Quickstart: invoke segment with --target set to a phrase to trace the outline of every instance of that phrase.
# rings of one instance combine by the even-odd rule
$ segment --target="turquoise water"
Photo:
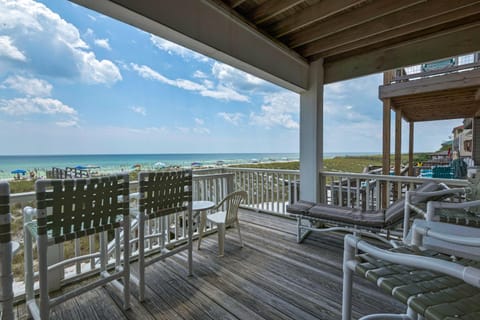
[[[223,161],[224,165],[233,164],[260,162],[283,161],[299,160],[299,153],[223,153],[215,154],[211,153],[199,154],[200,153],[190,154],[186,153],[184,154],[126,154],[104,155],[20,155],[0,156],[0,179],[8,179],[14,177],[10,172],[16,169],[22,169],[28,171],[32,171],[36,169],[38,177],[45,176],[45,171],[55,167],[60,168],[82,166],[98,166],[101,173],[105,173],[131,170],[134,165],[140,165],[142,169],[152,169],[157,162],[161,162],[167,166],[191,167],[192,163],[197,162],[204,166],[215,166],[218,161]],[[372,153],[326,153],[324,158],[330,158],[336,156],[367,154]]]
[[[24,155],[0,156],[0,179],[6,179],[14,177],[10,172],[16,169],[22,169],[28,171],[37,170],[39,176],[45,176],[45,171],[55,167],[60,168],[82,166],[96,166],[101,167],[97,171],[105,173],[131,170],[134,165],[140,165],[142,169],[152,169],[155,163],[160,162],[168,166],[190,167],[195,162],[199,163],[203,166],[215,166],[218,161],[223,161],[224,165],[254,162],[261,162],[285,160],[298,160],[298,154],[292,153],[226,153],[224,154],[126,154],[104,155]]]

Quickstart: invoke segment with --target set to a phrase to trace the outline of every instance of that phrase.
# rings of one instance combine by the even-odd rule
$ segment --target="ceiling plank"
[[[418,38],[414,40],[380,48],[372,51],[357,55],[342,58],[338,60],[326,59],[324,64],[325,74],[324,83],[326,84],[380,72],[387,70],[420,63],[473,52],[480,51],[480,22],[476,22],[471,24],[449,30],[442,34],[437,34],[433,36]]]
[[[340,33],[327,37],[306,45],[297,49],[299,53],[307,57],[314,55],[323,57],[335,55],[345,52],[372,45],[391,39],[401,39],[402,36],[422,31],[429,32],[427,29],[442,25],[456,20],[460,20],[470,16],[474,21],[480,12],[480,1],[476,1],[473,5],[470,3],[463,7],[455,3],[458,9],[439,15],[435,15],[436,9],[440,10],[442,6],[437,7],[435,9],[426,8],[422,6],[422,10],[414,10],[411,12],[405,12],[405,15],[410,15],[412,19],[418,18],[418,20],[410,20],[408,23],[400,24],[396,27],[389,24],[391,23],[384,24],[379,21],[373,21],[354,29],[350,29]],[[397,17],[384,16],[380,19],[394,22],[403,20],[397,20],[404,14],[395,14]],[[433,17],[421,11],[423,10],[433,13]],[[473,22],[471,21],[466,21],[462,23]],[[465,3],[473,1],[462,1]],[[415,7],[410,9],[417,9]],[[404,10],[409,11],[409,9]]]
[[[383,16],[409,7],[426,1],[428,0],[404,0],[400,1],[396,0],[390,0],[386,1],[374,1],[364,6],[341,15],[327,19],[310,27],[307,27],[291,34],[281,38],[288,46],[294,48],[350,28],[352,28]]]
[[[247,14],[248,18],[255,24],[260,24],[270,19],[299,4],[304,2],[304,0],[268,0]]]
[[[247,0],[231,0],[229,3],[230,7],[233,9],[240,5]]]
[[[274,37],[280,37],[304,27],[315,22],[322,20],[351,7],[357,5],[366,1],[367,0],[337,0],[335,1],[322,1],[312,6],[305,8],[304,10],[297,13],[268,26],[267,31]]]

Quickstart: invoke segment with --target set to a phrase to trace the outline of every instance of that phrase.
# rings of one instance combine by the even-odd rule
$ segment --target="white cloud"
[[[216,114],[225,120],[225,121],[234,125],[235,126],[239,126],[242,119],[243,119],[244,115],[240,113],[233,113],[221,112]]]
[[[133,106],[129,108],[130,110],[143,116],[146,116],[146,109],[144,107],[138,106]]]
[[[215,62],[212,67],[211,71],[213,76],[217,79],[222,86],[228,87],[237,90],[244,91],[269,92],[273,90],[278,90],[274,86],[266,81],[261,79],[242,71],[220,62]]]
[[[77,111],[71,107],[64,104],[60,101],[55,99],[47,98],[14,98],[16,99],[4,100],[0,100],[0,111],[10,115],[17,116],[21,115],[38,114],[56,115],[57,114],[69,115],[74,117],[77,115]]]
[[[97,46],[110,51],[111,49],[109,42],[109,39],[95,39],[94,42]]]
[[[195,134],[206,135],[210,134],[210,130],[208,128],[202,127],[196,127],[192,129]]]
[[[210,59],[202,54],[198,53],[179,45],[151,34],[150,39],[154,46],[163,51],[167,52],[171,55],[173,54],[178,55],[185,59],[193,59],[204,62],[208,62]]]
[[[250,100],[248,97],[239,93],[232,89],[220,85],[215,88],[209,88],[204,85],[185,79],[170,79],[159,73],[148,66],[131,63],[130,68],[145,79],[153,80],[183,89],[185,90],[198,92],[201,96],[210,97],[216,99],[228,101],[241,101],[245,102]]]
[[[35,78],[28,78],[17,75],[18,76],[11,76],[4,80],[1,87],[15,90],[28,96],[39,97],[45,97],[50,96],[53,86],[47,81]]]
[[[194,120],[196,124],[202,126],[200,125],[204,125],[204,121],[203,119],[195,118]]]
[[[193,75],[193,77],[198,78],[202,78],[200,79],[207,78],[208,78],[208,75],[203,72],[199,70],[196,70]]]
[[[5,57],[10,59],[22,61],[26,61],[26,57],[18,48],[13,45],[13,43],[12,39],[8,36],[0,36],[0,57]]]
[[[227,101],[233,101],[248,102],[250,101],[249,97],[238,92],[233,89],[221,85],[217,85],[216,89],[205,89],[199,92],[203,96],[204,96]]]
[[[60,121],[56,122],[56,125],[60,127],[78,127],[78,123],[77,120],[68,120],[64,121]]]
[[[275,126],[280,126],[289,129],[299,129],[299,122],[293,118],[298,117],[299,111],[299,96],[294,93],[286,91],[279,91],[281,92],[274,93],[264,96],[264,102],[261,108],[261,113],[250,113],[250,124],[261,126],[267,128],[271,128]]]
[[[87,83],[101,83],[109,85],[123,79],[118,68],[114,63],[108,60],[98,60],[93,52],[89,50],[89,46],[83,41],[77,28],[72,24],[66,21],[59,15],[43,4],[32,0],[21,0],[19,1],[0,1],[0,32],[9,36],[11,43],[15,43],[18,49],[17,55],[19,59],[24,59],[18,53],[22,53],[23,57],[28,56],[27,64],[21,67],[35,71],[36,73],[76,80],[80,80]]]

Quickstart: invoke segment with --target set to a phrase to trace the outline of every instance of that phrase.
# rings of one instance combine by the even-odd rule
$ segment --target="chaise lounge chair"
[[[373,233],[383,230],[388,230],[401,223],[404,219],[404,212],[406,207],[411,208],[412,204],[417,206],[421,203],[425,203],[430,200],[438,200],[444,197],[454,194],[464,192],[464,189],[445,189],[444,185],[433,182],[427,182],[415,189],[416,193],[412,193],[406,198],[399,199],[388,208],[384,210],[368,211],[363,211],[357,208],[344,207],[320,203],[315,203],[301,200],[291,205],[287,206],[287,212],[297,218],[297,242],[301,243],[311,231],[325,232],[332,231],[345,231],[363,234],[385,241],[384,237],[380,237]],[[334,227],[324,228],[318,228],[314,226],[318,222],[336,225]]]
[[[386,319],[420,319],[425,320],[472,319],[480,319],[480,249],[480,229],[439,222],[422,220],[415,220],[410,233],[403,246],[387,250],[381,248],[357,237],[352,235],[346,235],[345,240],[343,271],[343,297],[342,320],[350,320],[352,315],[352,297],[353,277],[354,273],[374,283],[382,290],[407,306],[406,314],[375,314],[362,317],[361,320]]]

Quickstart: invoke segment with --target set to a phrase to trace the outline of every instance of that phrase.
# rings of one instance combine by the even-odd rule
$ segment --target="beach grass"
[[[377,167],[381,167],[383,162],[382,155],[365,155],[363,156],[359,155],[357,156],[341,156],[332,158],[324,159],[324,169],[327,171],[336,171],[358,173],[362,173],[364,169],[369,166]],[[275,162],[252,164],[234,165],[230,167],[245,168],[270,169],[299,170],[300,165],[299,161],[291,161],[287,162]],[[428,154],[424,153],[414,154],[413,163],[422,162],[428,159]],[[403,154],[400,161],[405,165],[408,161],[408,154]],[[394,157],[392,154],[391,159],[391,163],[393,165]]]

